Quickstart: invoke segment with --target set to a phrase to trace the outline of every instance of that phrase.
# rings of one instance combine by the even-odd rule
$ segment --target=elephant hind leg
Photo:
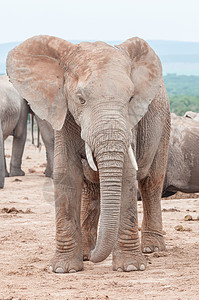
[[[142,228],[141,247],[143,252],[148,253],[156,251],[165,251],[165,245],[162,232],[162,220],[161,203],[161,199],[163,184],[167,162],[167,153],[169,137],[163,139],[159,146],[149,173],[147,177],[139,181],[139,188],[141,195],[143,203],[143,217]]]
[[[5,154],[5,150],[3,146],[4,155],[4,159],[5,171],[5,177],[9,177],[9,173],[7,169],[6,159]]]
[[[156,251],[165,251],[165,244],[163,239],[162,228],[162,222],[161,205],[160,201],[162,191],[161,186],[161,182],[153,182],[149,176],[146,179],[140,182],[139,187],[142,196],[143,204],[143,218],[142,227],[141,246],[142,252],[146,253],[150,253]]]
[[[1,121],[0,124],[0,188],[3,188],[4,187],[5,173],[5,163],[4,150],[4,146],[3,135],[1,125]]]
[[[81,206],[81,220],[82,232],[83,252],[83,256],[84,260],[89,260],[90,251],[95,248],[95,246],[97,238],[97,231],[100,209],[100,189],[99,184],[95,183],[91,183],[91,182],[85,179],[83,185],[82,193]]]

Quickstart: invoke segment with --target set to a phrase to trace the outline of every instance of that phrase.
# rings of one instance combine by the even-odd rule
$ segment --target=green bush
[[[177,114],[178,115],[184,115],[185,112],[190,110],[192,111],[199,112],[199,76],[189,76],[183,75],[169,74],[165,76],[164,75],[164,80],[168,95],[169,95],[171,112],[173,112]]]

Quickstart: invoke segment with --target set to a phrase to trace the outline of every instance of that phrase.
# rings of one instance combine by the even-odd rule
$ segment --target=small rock
[[[182,225],[177,225],[176,227],[175,225],[175,230],[180,231],[184,231],[184,229]]]
[[[28,169],[29,173],[35,173],[37,171],[34,169]]]
[[[41,167],[46,167],[47,165],[48,164],[44,163],[39,166]]]
[[[33,213],[30,208],[27,208],[24,213],[29,214],[29,213]]]
[[[192,216],[190,215],[186,215],[184,218],[185,221],[189,221],[193,220]]]
[[[23,181],[17,178],[12,181],[14,182],[21,182]]]

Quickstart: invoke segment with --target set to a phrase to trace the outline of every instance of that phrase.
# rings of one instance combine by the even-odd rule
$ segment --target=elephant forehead
[[[129,62],[127,58],[123,53],[123,52],[113,47],[101,42],[95,43],[81,43],[76,49],[70,56],[68,59],[67,67],[68,65],[68,71],[73,73],[75,76],[84,78],[88,79],[92,74],[92,73],[97,71],[99,75],[105,71],[110,73],[117,69],[119,73],[122,70],[130,73],[130,66]]]

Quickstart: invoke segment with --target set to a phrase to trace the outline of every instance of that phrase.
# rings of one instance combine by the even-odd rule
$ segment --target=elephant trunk
[[[126,142],[127,141],[126,134],[127,133],[121,132],[120,133],[107,135],[107,140],[102,140],[99,136],[97,140],[97,145],[95,145],[95,155],[99,171],[100,185],[100,224],[98,237],[95,249],[91,250],[90,261],[94,262],[98,262],[102,261],[107,258],[112,251],[117,239],[120,217],[121,190],[122,188],[122,176],[123,172],[124,156],[128,146]]]
[[[5,173],[5,167],[4,152],[4,146],[3,135],[1,125],[1,120],[0,123],[0,188],[3,188],[4,187]]]

